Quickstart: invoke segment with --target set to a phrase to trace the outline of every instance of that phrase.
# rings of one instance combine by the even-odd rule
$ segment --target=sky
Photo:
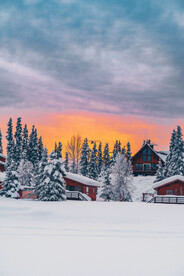
[[[134,153],[141,145],[143,139],[151,139],[161,149],[168,149],[171,130],[179,124],[183,126],[184,118],[184,46],[184,2],[179,0],[172,1],[164,0],[57,0],[15,0],[0,0],[0,7],[0,113],[1,119],[0,124],[5,137],[7,120],[12,117],[15,125],[18,116],[30,125],[35,124],[46,145],[51,150],[55,141],[62,141],[65,145],[71,136],[79,134],[84,138],[102,140],[103,143],[108,142],[112,145],[118,138],[125,144],[130,141]]]

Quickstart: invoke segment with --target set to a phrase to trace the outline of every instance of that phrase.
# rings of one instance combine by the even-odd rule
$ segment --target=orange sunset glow
[[[173,122],[169,125],[154,124],[141,118],[137,118],[132,116],[122,116],[110,115],[86,112],[69,112],[58,114],[36,113],[31,117],[29,113],[25,112],[22,118],[23,124],[27,122],[29,130],[34,123],[38,131],[38,135],[42,135],[44,144],[48,149],[50,151],[54,149],[55,142],[61,141],[63,145],[63,152],[65,152],[65,147],[69,139],[74,135],[80,134],[83,139],[86,137],[90,140],[101,140],[104,145],[106,141],[109,143],[111,150],[116,140],[121,140],[122,146],[126,145],[128,141],[130,142],[133,155],[140,147],[144,139],[150,139],[157,145],[157,149],[167,150],[169,145],[170,135],[172,129],[176,127],[176,123]],[[1,126],[3,135],[3,139],[6,133],[7,123],[9,118],[5,116],[3,119],[3,123]],[[12,116],[13,120],[14,130],[15,130],[17,116]],[[4,145],[7,142],[4,140]]]

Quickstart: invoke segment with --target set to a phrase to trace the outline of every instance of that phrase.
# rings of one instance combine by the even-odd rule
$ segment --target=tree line
[[[34,190],[40,200],[66,200],[65,189],[65,184],[64,177],[67,172],[77,173],[95,180],[103,182],[101,197],[105,200],[131,200],[128,184],[132,174],[130,161],[131,157],[131,152],[130,143],[126,144],[126,148],[122,147],[120,141],[116,141],[112,152],[109,151],[109,144],[106,143],[103,150],[101,141],[90,141],[85,137],[83,144],[80,136],[73,136],[66,146],[65,158],[62,159],[62,142],[55,143],[55,147],[49,156],[48,151],[43,145],[42,136],[38,137],[37,130],[33,124],[30,135],[26,124],[22,127],[21,116],[17,120],[15,134],[13,130],[12,118],[9,119],[7,133],[6,137],[7,141],[7,152],[6,175],[0,194],[7,197],[20,198],[19,193],[20,187],[34,187]],[[2,136],[0,131],[0,153],[3,153],[2,140]],[[91,149],[89,145],[90,142],[93,146]]]

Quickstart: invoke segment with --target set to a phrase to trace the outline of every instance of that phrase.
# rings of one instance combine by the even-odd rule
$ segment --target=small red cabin
[[[66,182],[66,189],[70,191],[77,191],[87,195],[91,198],[92,201],[96,201],[97,189],[99,186],[100,188],[100,184],[99,182],[84,176],[72,173],[66,173],[66,177],[64,177],[64,178]]]
[[[179,175],[175,175],[175,176],[170,177],[156,183],[156,184],[154,188],[157,192],[158,195],[178,195],[176,196],[182,195],[183,197],[184,193],[184,176]]]
[[[19,188],[21,189],[19,191],[20,195],[20,198],[23,199],[37,199],[37,196],[34,192],[34,187],[29,187],[23,186]]]
[[[135,176],[140,175],[155,175],[158,168],[159,159],[160,160],[164,166],[166,158],[168,154],[168,152],[162,151],[158,151],[154,150],[154,145],[150,143],[152,142],[149,140],[146,141],[145,140],[141,148],[131,159],[133,172]]]

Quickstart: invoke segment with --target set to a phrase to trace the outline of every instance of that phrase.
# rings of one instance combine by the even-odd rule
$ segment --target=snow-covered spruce
[[[16,170],[17,168],[17,166],[14,160],[11,160],[11,163],[8,163],[8,166],[7,166],[5,179],[2,184],[3,188],[4,189],[0,190],[0,195],[3,196],[17,199],[20,198],[19,191],[19,185],[18,174]]]
[[[164,167],[163,167],[161,159],[159,159],[158,169],[156,173],[156,177],[155,182],[156,182],[160,181],[164,179]]]
[[[0,130],[0,152],[2,155],[3,151],[2,140],[2,136],[1,129]]]
[[[38,168],[39,157],[38,154],[38,145],[37,130],[36,130],[34,125],[33,124],[31,135],[30,133],[29,142],[29,146],[28,159],[31,163],[32,162],[34,169],[37,168]]]
[[[29,161],[22,159],[20,162],[20,163],[17,170],[17,175],[20,187],[21,186],[33,186],[34,181],[35,183],[34,176],[33,164]]]
[[[118,153],[115,160],[115,164],[113,165],[111,170],[112,172],[113,195],[113,199],[116,201],[132,201],[131,195],[132,189],[132,172],[130,166],[129,161],[127,161],[125,156],[119,153]]]
[[[19,164],[21,159],[22,151],[22,128],[21,117],[18,117],[17,120],[16,131],[14,136],[15,138],[16,143],[15,144],[15,160],[17,164],[17,168]]]
[[[99,144],[97,156],[97,166],[98,176],[100,176],[102,168],[103,163],[102,154],[102,143],[100,142]]]
[[[103,201],[108,201],[113,200],[113,187],[111,181],[111,175],[110,168],[107,168],[103,165],[100,177],[99,176],[99,181],[103,183],[102,188],[101,194],[100,197],[105,200]]]
[[[127,144],[127,149],[126,153],[127,159],[129,162],[131,159],[131,155],[132,155],[131,151],[131,147],[129,141]]]
[[[85,176],[88,176],[89,162],[89,151],[90,153],[89,149],[88,140],[89,139],[85,138],[82,148],[81,158],[80,163],[80,173]]]
[[[88,176],[90,178],[96,180],[98,179],[98,169],[97,165],[98,167],[97,152],[96,143],[94,143],[93,150],[92,148],[90,159],[89,165]]]
[[[50,161],[48,165],[45,166],[44,172],[43,179],[39,186],[37,187],[35,191],[37,194],[39,200],[44,201],[62,201],[66,200],[66,195],[65,186],[66,186],[64,178],[65,174],[63,166],[63,163],[61,158],[58,159],[56,153],[52,152],[50,157]]]

